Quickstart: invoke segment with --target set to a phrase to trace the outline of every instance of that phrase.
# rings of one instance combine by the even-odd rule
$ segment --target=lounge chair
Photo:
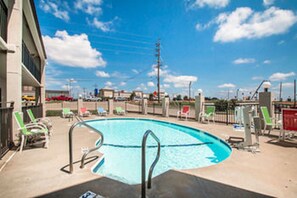
[[[116,113],[119,115],[125,115],[125,110],[122,109],[122,107],[116,107]]]
[[[104,116],[105,115],[106,116],[107,115],[107,111],[102,108],[103,107],[98,107],[97,111],[99,116]]]
[[[184,116],[185,116],[186,121],[188,116],[189,116],[190,112],[190,107],[188,106],[183,106],[182,110],[177,112],[177,119],[180,115],[181,119],[183,115]]]
[[[79,115],[83,117],[87,117],[91,115],[91,112],[86,109],[88,108],[85,107],[84,107],[80,108],[80,110]]]
[[[16,111],[13,114],[19,127],[18,130],[20,130],[21,134],[21,139],[20,152],[22,152],[23,148],[26,144],[27,140],[27,138],[30,138],[35,139],[35,137],[41,134],[44,134],[45,136],[45,142],[44,147],[47,148],[48,148],[49,139],[48,134],[48,129],[43,126],[45,125],[41,125],[38,123],[30,123],[25,125],[21,116],[20,114],[21,113]]]
[[[209,124],[209,120],[212,119],[215,124],[215,118],[214,120],[215,116],[215,106],[206,106],[206,110],[205,112],[201,112],[199,115],[200,120],[201,122],[205,120],[206,118],[208,122]]]
[[[263,134],[265,134],[266,129],[269,127],[268,135],[269,135],[273,127],[281,127],[281,121],[277,121],[276,123],[273,123],[274,118],[271,118],[267,107],[265,106],[261,106],[263,107],[260,107],[264,122],[264,130]]]
[[[27,113],[31,121],[31,123],[35,123],[36,124],[38,123],[42,125],[48,129],[50,136],[52,132],[52,124],[50,119],[46,117],[40,118],[35,118],[35,117],[31,109],[27,109]]]
[[[62,111],[62,117],[65,118],[73,118],[74,114],[72,111],[71,112],[69,108],[63,108]]]

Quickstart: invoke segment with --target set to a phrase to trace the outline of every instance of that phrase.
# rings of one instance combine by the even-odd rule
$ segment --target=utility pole
[[[188,98],[190,102],[191,92],[191,87],[192,81],[190,81],[189,84],[189,98]]]
[[[296,78],[294,81],[294,107],[296,107]]]
[[[282,82],[280,82],[280,86],[279,97],[279,101],[282,101]]]
[[[71,88],[72,90],[72,84],[71,83],[76,81],[73,79],[69,79],[69,94],[71,98],[72,94],[71,96],[72,92],[71,94],[72,91]]]
[[[157,80],[158,96],[158,103],[160,103],[160,65],[161,67],[160,57],[161,53],[160,55],[160,39],[158,39],[156,43],[156,49],[157,65]]]

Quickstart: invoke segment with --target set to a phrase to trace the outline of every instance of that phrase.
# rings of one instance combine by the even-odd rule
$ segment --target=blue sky
[[[160,37],[162,62],[161,73],[161,89],[171,95],[178,94],[187,95],[189,82],[192,81],[192,94],[202,90],[205,96],[226,98],[229,90],[231,99],[239,88],[239,96],[247,95],[255,90],[262,80],[271,80],[272,89],[277,99],[279,83],[283,82],[283,97],[293,97],[293,81],[297,77],[297,5],[294,1],[276,0],[257,0],[253,1],[237,0],[154,0],[147,1],[131,0],[78,0],[70,1],[48,0],[35,0],[39,21],[48,57],[46,89],[69,89],[69,80],[72,79],[72,92],[76,95],[83,92],[84,87],[90,93],[97,85],[98,89],[103,87],[129,91],[139,89],[145,92],[155,92],[157,82],[155,65],[156,61],[155,52],[155,43]]]

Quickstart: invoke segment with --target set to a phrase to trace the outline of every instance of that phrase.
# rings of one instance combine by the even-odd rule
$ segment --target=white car
[[[93,97],[87,96],[89,97],[84,98],[84,101],[100,101],[103,100],[99,97]]]

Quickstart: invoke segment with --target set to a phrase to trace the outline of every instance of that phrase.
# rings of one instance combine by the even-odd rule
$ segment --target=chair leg
[[[21,140],[20,151],[21,153],[23,149],[25,136],[23,135],[21,135]]]
[[[44,147],[47,148],[49,147],[49,138],[48,134],[45,134],[45,143]]]

